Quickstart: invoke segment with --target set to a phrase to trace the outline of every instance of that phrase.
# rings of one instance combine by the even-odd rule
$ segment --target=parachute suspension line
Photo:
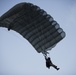
[[[46,51],[42,51],[42,53],[44,57],[45,58],[46,58],[50,57],[50,53]]]

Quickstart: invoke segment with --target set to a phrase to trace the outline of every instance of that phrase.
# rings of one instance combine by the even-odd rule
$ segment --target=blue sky
[[[29,2],[37,5],[41,8],[43,9],[49,14],[59,23],[61,28],[66,32],[66,37],[53,48],[50,52],[50,56],[52,59],[53,63],[57,65],[60,69],[61,70],[57,71],[53,68],[47,69],[45,65],[45,60],[42,54],[41,53],[37,53],[36,51],[29,42],[16,32],[11,30],[10,32],[5,28],[0,28],[0,75],[76,75],[76,0],[45,0],[0,0],[0,16],[15,5],[21,2]]]

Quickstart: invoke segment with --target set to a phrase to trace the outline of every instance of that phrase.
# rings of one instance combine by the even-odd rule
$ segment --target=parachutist
[[[57,68],[57,66],[53,64],[49,56],[47,59],[45,56],[46,62],[46,66],[49,70],[51,66],[55,68],[57,70],[61,69],[59,68]]]

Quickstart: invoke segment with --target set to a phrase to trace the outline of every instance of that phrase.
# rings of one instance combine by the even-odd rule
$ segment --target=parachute
[[[20,3],[16,5],[0,17],[0,27],[4,27],[8,28],[9,31],[11,29],[17,32],[23,36],[23,37],[29,41],[38,53],[44,53],[42,54],[47,55],[48,52],[46,51],[53,49],[51,48],[55,47],[55,45],[59,42],[65,37],[65,33],[61,27],[59,25],[53,18],[53,17],[48,14],[47,13],[47,12],[42,9],[36,5],[35,5],[31,3],[30,3],[22,2],[24,3]]]

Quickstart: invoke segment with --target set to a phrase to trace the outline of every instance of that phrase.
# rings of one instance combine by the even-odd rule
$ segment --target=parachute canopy
[[[50,49],[51,49],[60,41],[65,37],[65,33],[59,25],[50,15],[45,12],[47,11],[45,11],[39,7],[30,3],[23,2],[25,3],[20,3],[16,5],[0,17],[0,27],[4,27],[9,28],[21,34],[24,38],[28,40],[36,50],[39,54],[41,52],[45,52]]]

